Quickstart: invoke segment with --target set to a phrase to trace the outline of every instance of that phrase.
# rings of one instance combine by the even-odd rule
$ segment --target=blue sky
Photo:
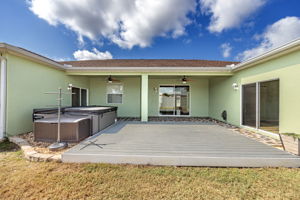
[[[290,41],[300,37],[300,0],[164,0],[160,0],[160,4],[154,0],[126,0],[122,1],[118,0],[87,0],[88,4],[78,0],[2,0],[0,16],[1,20],[0,41],[25,48],[32,51],[56,60],[105,59],[115,58],[120,59],[193,59],[226,60],[245,60]]]

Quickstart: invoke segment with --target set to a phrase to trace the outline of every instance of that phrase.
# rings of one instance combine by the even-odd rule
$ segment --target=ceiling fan
[[[185,76],[183,76],[183,78],[181,80],[183,84],[187,84],[185,83],[189,82],[193,80],[189,79]]]
[[[116,82],[120,82],[122,81],[112,78],[111,74],[107,79],[107,82],[110,83]]]

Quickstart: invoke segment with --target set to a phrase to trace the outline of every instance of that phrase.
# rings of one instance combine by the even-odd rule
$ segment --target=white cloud
[[[260,43],[257,47],[250,49],[247,50],[241,53],[237,56],[237,59],[242,60],[246,60],[252,58],[265,52],[285,44],[300,37],[300,18],[298,17],[287,17],[282,19],[267,27],[263,34],[259,35],[255,35],[255,39],[260,41]]]
[[[110,52],[107,51],[103,52],[98,51],[95,47],[94,49],[93,47],[92,52],[87,50],[78,50],[73,53],[74,58],[77,60],[97,60],[112,59],[113,57]]]
[[[232,49],[231,45],[229,44],[231,43],[225,43],[221,45],[222,54],[224,58],[226,58],[230,57]]]
[[[208,15],[212,15],[210,24],[208,28],[210,32],[219,33],[227,29],[228,29],[240,26],[241,23],[247,19],[250,15],[256,11],[265,4],[266,0],[200,0],[202,11],[203,12]]]
[[[84,0],[29,0],[30,10],[40,18],[45,20],[50,24],[55,26],[61,23],[78,34],[79,41],[83,42],[82,37],[84,36],[92,40],[99,40],[99,38],[105,38],[110,40],[123,48],[131,48],[136,45],[143,47],[151,45],[152,39],[156,36],[165,36],[170,35],[174,38],[185,34],[185,28],[191,21],[187,16],[190,12],[194,12],[197,4],[195,0]]]

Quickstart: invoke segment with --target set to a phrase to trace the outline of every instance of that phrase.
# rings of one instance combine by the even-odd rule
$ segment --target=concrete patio
[[[288,153],[256,141],[234,132],[226,128],[213,123],[181,122],[150,122],[146,123],[136,122],[126,122],[122,121],[112,126],[96,135],[89,138],[69,150],[62,155],[63,162],[79,162],[102,163],[127,164],[156,165],[189,166],[204,166],[227,167],[300,167],[300,157]]]

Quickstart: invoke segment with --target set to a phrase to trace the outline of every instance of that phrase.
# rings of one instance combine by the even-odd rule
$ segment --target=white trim
[[[261,134],[269,136],[275,138],[279,139],[279,134],[263,130],[264,129],[258,129],[250,126],[242,125],[241,124],[241,128],[248,129],[254,131],[258,133],[262,133]]]
[[[191,88],[192,88],[190,84],[159,84],[158,91],[158,116],[161,117],[189,117],[193,116],[191,114],[192,100],[191,102],[192,97]],[[160,87],[169,87],[167,86],[173,87],[175,89],[176,86],[188,86],[189,88],[189,115],[176,115],[176,113],[173,114],[175,115],[161,115],[160,112],[160,106],[159,102],[160,93],[159,91]],[[175,90],[173,91],[175,92]],[[175,93],[173,94],[175,95]],[[175,98],[175,96],[173,97]],[[176,108],[176,105],[175,106]]]
[[[64,66],[64,65],[57,62],[44,56],[42,56],[38,54],[32,52],[22,48],[11,45],[4,43],[0,43],[0,49],[4,49],[6,51],[10,53],[18,56],[22,56],[28,58],[37,62],[42,63],[54,68],[61,70],[65,70],[69,67]]]
[[[240,91],[240,126],[242,126],[243,122],[243,86],[241,83],[240,88],[241,88]]]
[[[256,64],[260,62],[263,62],[267,60],[271,59],[276,56],[280,56],[286,54],[295,50],[299,50],[300,48],[300,38],[297,38],[297,39],[287,43],[281,46],[266,52],[248,60],[244,61],[239,64],[238,64],[231,68],[233,72],[238,71],[245,68],[250,67],[252,66],[250,65]]]
[[[5,57],[0,56],[1,66],[0,84],[0,140],[4,138],[6,135],[6,119],[7,101],[7,61]]]
[[[81,70],[88,71],[110,71],[108,72],[114,71],[121,72],[119,71],[124,71],[143,72],[163,72],[167,71],[172,72],[185,72],[189,71],[194,72],[231,72],[232,67],[204,67],[206,66],[200,67],[191,67],[187,66],[173,67],[164,66],[164,67],[125,67],[114,66],[112,67],[66,67],[69,72]]]
[[[260,125],[260,83],[258,82],[255,83],[256,87],[256,128],[259,129]]]

